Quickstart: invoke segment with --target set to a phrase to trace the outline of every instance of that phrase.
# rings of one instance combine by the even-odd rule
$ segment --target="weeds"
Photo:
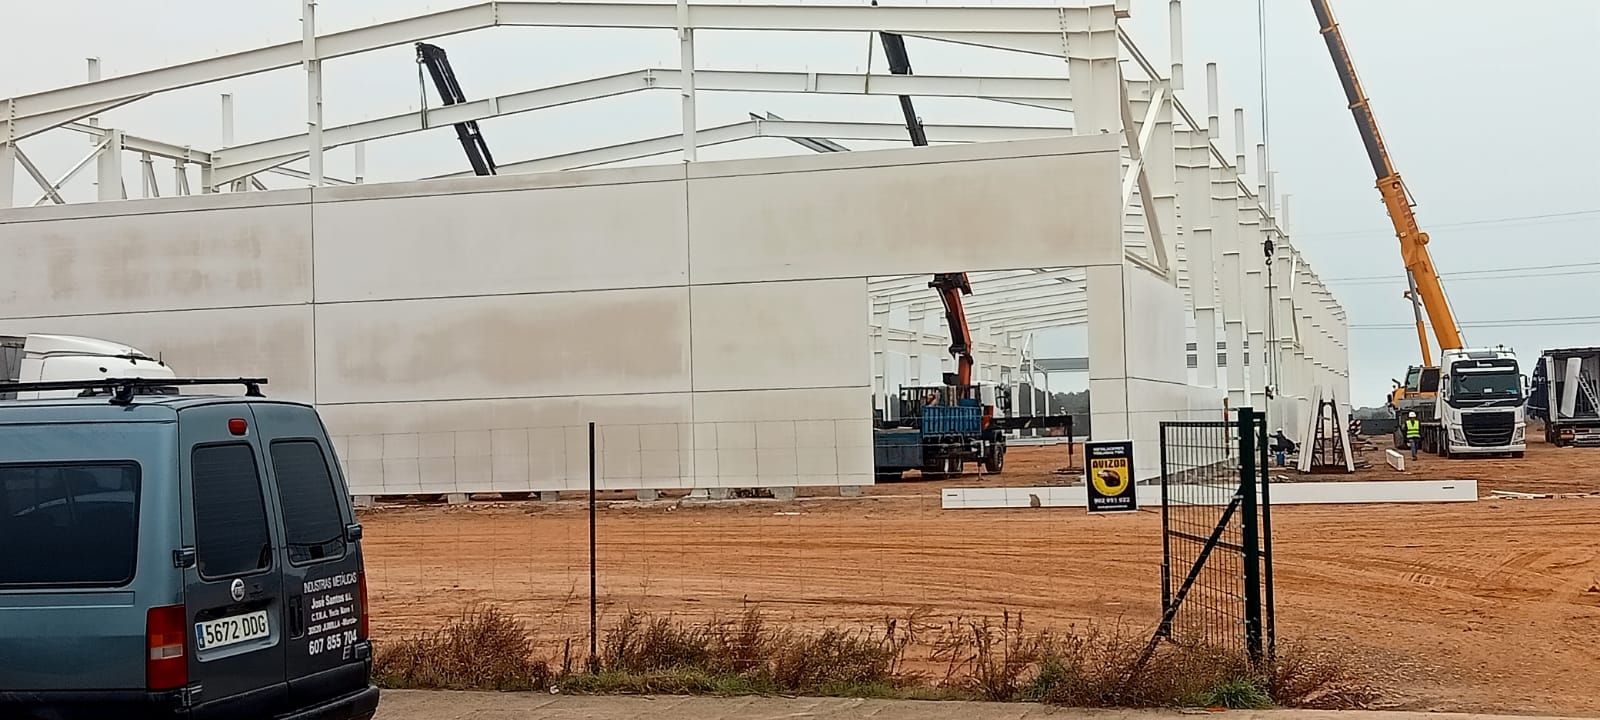
[[[548,663],[534,657],[532,643],[523,624],[494,606],[471,608],[438,630],[410,638],[380,645],[373,662],[373,677],[380,686],[432,689],[536,690],[548,687],[553,674]]]
[[[551,689],[574,693],[697,694],[724,695],[782,694],[872,698],[1022,700],[1080,707],[1144,707],[1185,706],[1257,709],[1276,705],[1322,709],[1362,708],[1378,697],[1339,656],[1288,648],[1275,662],[1256,669],[1238,656],[1212,649],[1164,644],[1140,666],[1148,633],[1118,625],[1036,631],[1024,625],[1022,615],[1005,612],[997,619],[955,620],[931,626],[920,613],[887,620],[879,627],[806,630],[771,627],[757,607],[747,607],[736,619],[693,622],[629,611],[606,631],[599,658],[591,667],[574,661],[571,641],[564,642],[559,673],[535,654],[524,625],[493,607],[476,608],[436,631],[381,645],[374,662],[374,678],[384,687],[514,690]],[[917,657],[945,667],[942,679],[906,670],[913,647]]]

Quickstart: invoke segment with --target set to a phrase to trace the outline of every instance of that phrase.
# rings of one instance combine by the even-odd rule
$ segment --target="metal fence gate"
[[[1163,538],[1162,593],[1163,615],[1156,637],[1184,644],[1207,645],[1245,654],[1253,663],[1272,658],[1275,642],[1268,450],[1264,415],[1243,407],[1234,421],[1161,423],[1162,515]]]

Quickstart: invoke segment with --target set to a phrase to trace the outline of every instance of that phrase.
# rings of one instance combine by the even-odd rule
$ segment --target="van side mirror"
[[[363,532],[362,526],[358,523],[353,523],[346,526],[344,532],[344,540],[351,543],[359,541],[362,538]]]

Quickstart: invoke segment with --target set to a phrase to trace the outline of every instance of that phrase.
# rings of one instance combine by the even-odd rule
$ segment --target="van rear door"
[[[282,624],[282,572],[276,550],[282,544],[275,523],[270,520],[276,513],[266,482],[266,463],[248,404],[240,403],[189,406],[179,411],[184,551],[193,550],[193,560],[184,571],[189,640],[192,650],[189,663],[191,686],[200,685],[197,702],[210,704],[224,715],[254,716],[279,712],[286,708],[287,688],[283,668],[285,630]]]
[[[285,576],[286,671],[292,702],[300,708],[366,689],[369,679],[367,661],[371,652],[365,641],[361,552],[348,493],[319,418],[311,407],[280,403],[253,403],[252,407],[269,460],[267,465],[282,513],[280,520],[284,543],[278,558]]]

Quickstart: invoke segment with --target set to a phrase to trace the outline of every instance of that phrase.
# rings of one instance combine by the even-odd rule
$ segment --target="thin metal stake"
[[[595,423],[591,421],[588,425],[589,483],[589,574],[590,578],[589,637],[589,670],[598,671],[597,610],[596,519],[596,475]]]

